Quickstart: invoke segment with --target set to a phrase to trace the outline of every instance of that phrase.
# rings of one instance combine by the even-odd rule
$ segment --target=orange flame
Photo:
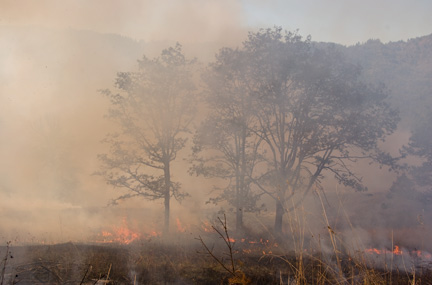
[[[368,253],[382,254],[382,250],[379,250],[375,248],[372,248],[364,250]]]
[[[204,221],[201,226],[202,229],[206,232],[212,232],[214,231],[210,222],[208,221]]]
[[[398,248],[400,247],[396,245],[394,247],[393,253],[397,255],[402,255],[402,251]]]
[[[107,243],[114,243],[129,244],[140,237],[140,234],[136,233],[129,229],[128,224],[127,226],[126,218],[123,218],[122,225],[123,226],[117,227],[113,227],[113,231],[104,231],[100,234],[103,238],[103,240],[98,242]]]
[[[178,217],[176,220],[177,230],[177,232],[186,232],[186,227],[182,225]]]
[[[373,248],[366,249],[365,252],[370,253],[374,253],[379,255],[382,254],[389,254],[402,255],[403,253],[399,246],[395,245],[394,248],[394,250],[381,249]]]
[[[370,248],[365,250],[366,253],[381,255],[382,254],[387,254],[402,255],[405,253],[407,253],[412,256],[425,259],[432,259],[432,255],[429,253],[418,250],[408,251],[406,252],[400,249],[399,245],[395,245],[393,250]]]
[[[148,237],[159,237],[161,234],[162,233],[154,230],[152,231],[148,234]]]

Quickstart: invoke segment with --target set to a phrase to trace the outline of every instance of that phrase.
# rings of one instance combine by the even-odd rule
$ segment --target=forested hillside
[[[391,92],[392,104],[400,110],[403,121],[399,126],[403,128],[410,128],[428,112],[430,112],[432,103],[432,35],[429,35],[405,41],[392,42],[384,44],[377,40],[370,40],[363,44],[359,44],[345,48],[341,48],[348,58],[363,67],[364,71],[363,75],[371,82],[381,82],[385,84]]]

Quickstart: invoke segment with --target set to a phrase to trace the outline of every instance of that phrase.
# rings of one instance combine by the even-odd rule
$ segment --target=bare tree
[[[171,164],[177,157],[178,151],[185,147],[186,135],[194,114],[194,86],[191,75],[194,62],[186,59],[182,52],[181,44],[163,50],[160,57],[149,59],[145,56],[139,62],[138,71],[118,73],[115,85],[118,94],[108,90],[102,91],[111,101],[108,117],[118,124],[120,131],[114,134],[109,134],[105,140],[110,146],[109,154],[102,154],[98,156],[102,164],[100,174],[106,179],[107,183],[118,188],[126,189],[128,192],[113,201],[135,197],[142,197],[150,200],[163,199],[165,208],[164,231],[168,233],[170,210],[170,197],[180,200],[187,194],[180,191],[180,184],[172,181]]]

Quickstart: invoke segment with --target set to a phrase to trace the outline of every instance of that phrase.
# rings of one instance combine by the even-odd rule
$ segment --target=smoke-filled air
[[[175,0],[15,1],[5,0],[0,2],[0,284],[431,284],[432,278],[432,19],[430,1],[309,1]]]

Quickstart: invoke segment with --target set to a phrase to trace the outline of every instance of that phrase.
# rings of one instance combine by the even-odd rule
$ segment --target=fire
[[[402,255],[402,252],[399,248],[399,246],[395,245],[393,252],[394,254],[398,255]]]
[[[269,245],[270,241],[267,239],[260,238],[259,240],[251,240],[247,241],[247,243],[252,244],[256,244]],[[245,242],[246,242],[246,239],[243,239],[240,241]],[[277,247],[277,243],[276,242],[273,246]]]
[[[414,255],[419,258],[421,258],[428,259],[428,260],[432,259],[432,255],[429,253],[425,253],[419,250],[413,250],[415,251],[410,252]]]
[[[375,248],[372,248],[364,250],[368,253],[382,254],[382,250],[379,250]]]
[[[177,232],[186,232],[186,230],[187,230],[185,226],[182,225],[178,217],[176,220]]]
[[[204,230],[204,232],[209,232],[207,233],[214,232],[214,230],[210,222],[208,221],[204,221],[201,226],[202,230]]]
[[[113,234],[109,232],[105,231],[102,231],[102,236],[105,237],[109,237],[113,236]]]
[[[123,218],[122,225],[123,226],[117,227],[113,227],[113,231],[104,231],[99,235],[102,236],[103,240],[98,242],[107,243],[114,243],[129,244],[140,237],[140,234],[135,232],[130,229],[129,228],[127,224],[126,218]]]
[[[151,237],[157,237],[161,236],[161,232],[159,232],[154,230],[152,231],[146,236]]]
[[[395,245],[393,250],[382,249],[372,248],[366,249],[365,252],[370,253],[379,254],[377,255],[383,254],[387,254],[402,255],[403,253],[399,246]]]
[[[432,255],[430,253],[419,251],[421,250],[405,251],[401,250],[399,246],[395,245],[393,250],[381,249],[373,248],[369,248],[364,251],[367,253],[380,255],[385,254],[392,255],[402,255],[406,253],[410,255],[411,256],[413,256],[424,259],[432,259]]]

